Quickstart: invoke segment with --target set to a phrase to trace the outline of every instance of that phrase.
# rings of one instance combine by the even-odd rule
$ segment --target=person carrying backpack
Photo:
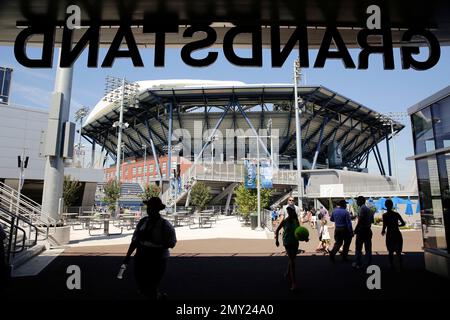
[[[150,299],[154,300],[161,297],[158,291],[159,284],[165,272],[168,258],[170,256],[169,249],[174,247],[177,241],[174,228],[170,222],[162,218],[159,212],[166,208],[159,197],[154,197],[144,203],[147,207],[147,216],[142,218],[137,225],[125,258],[122,264],[128,265],[132,253],[136,250],[134,258],[134,275],[139,291]]]

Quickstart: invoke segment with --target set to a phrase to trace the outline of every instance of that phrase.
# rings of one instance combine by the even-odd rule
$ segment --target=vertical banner
[[[245,160],[244,161],[244,180],[245,188],[248,189],[255,189],[256,187],[256,165],[255,161]]]
[[[261,187],[264,188],[269,189],[273,187],[273,168],[270,161],[268,160],[262,160],[260,166],[261,183]]]

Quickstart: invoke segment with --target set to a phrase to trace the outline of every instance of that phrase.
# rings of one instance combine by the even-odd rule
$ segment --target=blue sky
[[[440,60],[436,66],[426,71],[402,70],[399,49],[394,52],[395,70],[383,70],[381,55],[370,57],[368,70],[355,70],[345,69],[341,61],[327,60],[324,69],[303,69],[303,84],[314,85],[322,85],[370,108],[383,113],[394,111],[405,111],[414,104],[441,89],[449,85],[450,63],[450,48],[443,46]],[[237,80],[249,83],[292,83],[292,65],[297,53],[292,53],[282,68],[270,68],[270,51],[264,50],[263,68],[236,67],[226,61],[221,50],[216,48],[210,50],[219,52],[219,58],[213,65],[203,68],[195,68],[185,65],[181,59],[179,49],[166,49],[166,68],[155,68],[153,64],[153,49],[140,49],[145,68],[134,68],[129,59],[117,59],[112,68],[87,68],[86,54],[82,54],[75,64],[72,98],[71,114],[82,106],[93,107],[103,96],[105,79],[106,75],[124,76],[131,80],[185,79]],[[0,46],[0,65],[14,67],[11,101],[16,104],[41,108],[48,108],[50,94],[53,90],[56,69],[28,69],[18,64],[15,59],[12,47]],[[406,184],[410,182],[414,168],[414,162],[404,159],[413,154],[411,133],[409,119],[404,122],[407,126],[396,139],[400,183]],[[372,158],[369,164],[369,172],[378,173],[377,166]],[[317,51],[310,50],[310,66],[314,64]],[[356,64],[359,50],[350,50],[353,59]],[[39,55],[39,49],[28,49],[31,57]],[[99,66],[106,52],[103,48],[100,52]],[[384,156],[385,143],[381,143],[381,150]],[[204,55],[206,51],[202,51],[196,54],[197,57]],[[243,57],[249,54],[245,51],[239,51]],[[54,58],[54,66],[58,59]]]

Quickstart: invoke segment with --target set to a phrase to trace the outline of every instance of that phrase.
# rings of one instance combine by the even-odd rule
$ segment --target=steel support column
[[[71,94],[73,75],[73,67],[67,68],[62,68],[58,67],[57,70],[53,96],[55,97],[60,93],[62,97],[57,105],[53,106],[54,110],[50,110],[49,117],[49,125],[46,133],[47,137],[53,136],[57,137],[56,142],[56,155],[46,155],[45,165],[44,182],[42,204],[42,212],[54,219],[59,220],[60,216],[60,199],[62,199],[63,193],[64,167],[64,158],[61,156],[62,152],[62,132],[64,124],[69,120]],[[58,65],[61,58],[61,55],[58,60]],[[51,124],[57,122],[56,126]]]
[[[386,174],[382,160],[382,158],[379,150],[378,145],[379,144],[375,143],[375,147],[380,161],[380,163],[382,170],[382,175],[386,175]],[[373,135],[372,136],[375,142],[377,141]]]
[[[160,167],[159,161],[159,157],[156,151],[156,150],[153,138],[152,133],[149,126],[147,118],[144,118],[144,124],[146,127],[149,135],[150,143],[154,159],[155,159],[155,164],[159,175],[160,185],[159,184],[160,190],[160,194],[162,194],[163,187],[162,183],[162,173]]]
[[[238,101],[236,101],[236,105],[240,111],[242,115],[243,115],[245,120],[253,132],[257,137],[258,142],[262,147],[266,154],[270,157],[270,154],[267,148],[259,136],[258,132],[256,130],[250,121],[247,115]]]
[[[191,175],[192,169],[195,167],[199,159],[202,157],[203,153],[207,147],[210,143],[212,138],[215,134],[220,125],[225,117],[227,113],[233,104],[235,102],[231,101],[230,101],[228,105],[219,119],[202,148],[198,155],[196,156],[192,165],[189,169],[189,178]]]
[[[389,176],[392,176],[391,159],[390,152],[389,140],[389,136],[390,135],[386,134],[386,148],[388,164],[388,168]]]
[[[319,152],[319,151],[321,147],[323,136],[324,129],[325,127],[328,122],[328,117],[326,117],[322,123],[320,130],[320,134],[319,139],[316,150],[314,156],[312,167],[311,169],[314,171],[317,160]]]

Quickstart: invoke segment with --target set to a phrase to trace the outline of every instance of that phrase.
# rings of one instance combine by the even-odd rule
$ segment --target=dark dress
[[[400,231],[399,226],[405,224],[400,214],[394,211],[390,211],[383,214],[383,227],[387,228],[386,235],[386,244],[388,252],[402,252],[403,242],[402,235]]]

